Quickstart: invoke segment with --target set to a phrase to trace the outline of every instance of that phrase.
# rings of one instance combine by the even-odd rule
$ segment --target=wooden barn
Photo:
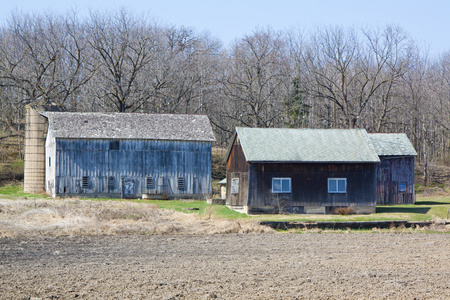
[[[377,204],[413,204],[415,201],[414,182],[414,161],[417,154],[414,148],[408,138],[405,134],[369,134],[370,139],[380,159],[381,163],[377,165]]]
[[[366,131],[362,129],[341,130],[327,129],[281,129],[237,128],[227,153],[227,188],[226,205],[250,214],[255,213],[335,213],[337,209],[350,208],[357,213],[374,213],[377,200],[377,192],[376,169],[380,161]]]
[[[141,197],[164,198],[204,198],[211,193],[211,146],[215,138],[208,117],[203,115],[146,114],[136,113],[81,113],[45,112],[40,114],[49,121],[45,142],[45,190],[53,196],[62,196],[71,195],[132,198]]]

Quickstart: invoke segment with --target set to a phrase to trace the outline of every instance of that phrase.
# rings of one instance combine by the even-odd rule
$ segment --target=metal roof
[[[369,136],[370,140],[379,156],[417,156],[417,153],[405,133],[370,133]]]
[[[367,132],[363,129],[303,129],[249,128],[237,127],[236,133],[242,146],[247,162],[254,162],[350,162],[354,163],[359,162],[380,162],[379,158],[369,140]]]
[[[204,115],[164,114],[126,113],[81,113],[59,112],[42,112],[40,113],[49,119],[49,130],[54,138],[104,139],[145,139],[168,140],[193,141],[214,141],[215,139],[208,117]]]

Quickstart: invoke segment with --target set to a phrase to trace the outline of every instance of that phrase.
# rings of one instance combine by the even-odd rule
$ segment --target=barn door
[[[135,187],[135,180],[133,179],[126,178],[122,178],[122,198],[136,198]]]

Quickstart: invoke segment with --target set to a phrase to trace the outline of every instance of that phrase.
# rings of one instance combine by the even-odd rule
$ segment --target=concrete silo
[[[24,176],[24,191],[28,193],[39,193],[45,191],[45,144],[48,124],[46,118],[39,114],[37,110],[28,105],[26,109],[25,147]]]

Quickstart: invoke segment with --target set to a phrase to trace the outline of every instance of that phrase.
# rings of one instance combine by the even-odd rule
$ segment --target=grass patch
[[[447,210],[450,209],[450,196],[435,196],[433,197],[419,197],[415,204],[384,206],[377,206],[375,214],[365,215],[268,215],[254,216],[253,218],[263,221],[303,221],[301,222],[314,221],[340,222],[347,221],[393,221],[397,220],[418,221],[422,221],[431,220],[437,217],[445,220],[447,216]]]
[[[206,201],[196,200],[178,200],[124,199],[107,199],[103,198],[87,199],[85,200],[100,201],[112,201],[116,202],[125,201],[132,201],[136,203],[149,204],[157,206],[158,208],[172,210],[188,214],[195,214],[212,218],[237,220],[244,219],[259,221],[326,221],[333,222],[356,221],[392,221],[396,220],[419,221],[431,220],[436,217],[446,220],[447,214],[447,210],[450,209],[450,196],[436,196],[434,197],[418,197],[416,204],[385,206],[377,206],[375,214],[365,215],[299,215],[295,214],[289,215],[259,215],[249,216],[230,209],[224,205],[208,205]],[[48,195],[38,194],[32,194],[24,193],[21,185],[6,185],[0,188],[0,197],[6,199],[25,198],[48,198]]]
[[[0,197],[5,199],[24,198],[24,197],[29,198],[48,198],[48,195],[44,194],[34,194],[26,193],[23,191],[23,187],[22,185],[14,184],[10,184],[0,187]]]
[[[249,216],[230,209],[224,205],[210,205],[205,202],[207,201],[197,200],[161,200],[139,199],[133,199],[129,200],[137,203],[153,204],[162,209],[171,209],[179,212],[196,214],[201,215],[208,215],[213,218],[234,219],[245,219],[252,218]],[[114,201],[121,200],[123,199],[114,199]]]

